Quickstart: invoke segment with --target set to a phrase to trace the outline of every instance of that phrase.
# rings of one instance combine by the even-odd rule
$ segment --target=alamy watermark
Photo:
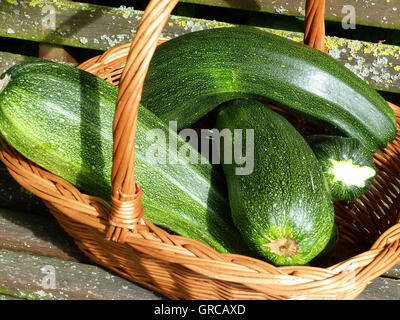
[[[42,17],[42,27],[45,29],[52,30],[56,30],[56,11],[54,6],[50,5],[46,5],[44,6],[43,6],[41,11]]]
[[[56,289],[56,271],[53,265],[47,265],[45,266],[44,266],[40,269],[43,274],[45,274],[41,281],[41,285],[43,289]]]
[[[356,29],[356,11],[354,6],[350,5],[344,5],[342,8],[341,12],[345,15],[342,19],[341,26],[342,24],[342,28],[346,30],[351,29]]]
[[[167,138],[165,131],[161,129],[152,129],[148,131],[146,138],[148,147],[145,155],[148,163],[155,164],[184,164],[188,163],[195,164],[204,164],[209,162],[213,164],[236,164],[235,173],[238,175],[250,175],[254,169],[254,129],[232,129],[234,130],[225,129],[221,130],[215,129],[210,130],[206,129],[200,129],[200,136],[194,129],[188,128],[184,129],[179,132],[179,136],[188,143],[178,143],[177,121],[169,121],[169,128],[170,130]],[[220,148],[223,148],[223,160],[220,156]],[[200,147],[202,157],[197,153]]]

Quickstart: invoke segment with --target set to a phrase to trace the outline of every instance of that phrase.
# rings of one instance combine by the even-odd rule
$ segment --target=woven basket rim
[[[388,270],[400,260],[400,221],[386,230],[375,242],[370,249],[338,263],[327,268],[311,266],[275,266],[266,261],[242,255],[218,252],[202,242],[192,239],[177,235],[171,235],[153,225],[150,221],[146,221],[154,234],[149,234],[150,238],[145,239],[135,231],[128,231],[125,244],[144,254],[149,254],[153,258],[176,264],[180,264],[195,272],[216,280],[243,283],[251,287],[255,287],[273,285],[276,292],[294,291],[305,292],[320,288],[322,282],[326,285],[339,281],[349,275],[354,276],[359,285],[364,287],[372,280]],[[0,158],[5,164],[11,174],[18,183],[36,195],[42,198],[53,214],[60,220],[59,213],[81,224],[85,224],[101,233],[105,233],[108,220],[106,212],[111,210],[110,205],[100,198],[81,193],[73,185],[53,174],[41,168],[24,157],[0,139],[2,147]],[[80,199],[76,200],[80,208],[82,202],[87,204],[87,209],[77,213],[72,200],[66,203],[65,200],[57,201],[57,196],[42,193],[43,185],[50,183],[54,184],[54,189],[74,190]],[[370,275],[366,270],[376,266],[376,259],[382,258],[384,255],[386,262],[384,266],[380,266],[378,274],[374,272]],[[153,248],[148,252],[146,244],[150,241],[155,241],[159,247],[159,253]],[[30,175],[37,175],[34,179],[40,182],[33,188],[31,184],[33,179]],[[169,244],[161,241],[168,239]],[[27,171],[21,175],[22,170]],[[358,274],[363,275],[357,279]]]

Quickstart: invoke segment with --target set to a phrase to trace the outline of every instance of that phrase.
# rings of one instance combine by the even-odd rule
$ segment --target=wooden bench
[[[98,299],[161,300],[165,298],[94,264],[85,257],[78,249],[71,238],[61,229],[54,218],[49,214],[38,215],[25,212],[13,212],[0,208],[0,299]],[[12,38],[46,44],[49,53],[48,57],[64,61],[66,56],[62,46],[77,47],[87,51],[88,58],[113,46],[128,42],[132,39],[143,11],[123,6],[117,7],[109,7],[84,3],[55,1],[2,1],[0,9],[0,36],[8,39]],[[394,102],[399,104],[400,82],[400,43],[348,39],[344,37],[328,36],[325,41],[331,55]],[[304,1],[230,0],[185,0],[181,2],[230,8],[251,10],[284,16],[301,18],[304,14]],[[374,4],[349,1],[357,10],[357,25],[373,26],[377,30],[383,27],[398,33],[400,28],[400,0],[393,0],[389,2],[379,1]],[[358,300],[400,300],[400,263],[392,269],[373,281],[359,297]],[[230,26],[232,23],[181,16],[171,16],[163,34],[164,38],[169,39],[185,33],[203,29]],[[2,47],[0,54],[0,73],[4,71],[16,63],[26,59],[35,59],[34,55],[22,55]],[[342,7],[333,0],[327,0],[326,21],[334,23],[340,22],[343,16]],[[45,6],[52,6],[56,11],[56,25],[54,29],[43,28],[43,19],[47,13]],[[302,41],[302,33],[298,31],[260,27],[266,30],[297,41]]]

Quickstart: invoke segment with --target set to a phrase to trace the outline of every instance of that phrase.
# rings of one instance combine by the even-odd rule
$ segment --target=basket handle
[[[304,36],[304,43],[309,46],[324,52],[329,53],[325,46],[325,0],[306,0],[305,11]]]
[[[172,11],[180,0],[150,0],[140,21],[137,31],[131,44],[125,67],[121,76],[113,126],[113,162],[111,178],[112,186],[112,208],[106,238],[123,243],[127,230],[135,230],[148,229],[143,221],[142,190],[136,183],[134,174],[135,162],[135,139],[137,124],[138,111],[141,99],[144,80],[158,41]],[[320,50],[324,48],[324,22],[325,0],[307,0],[306,5],[305,30],[305,43]]]
[[[113,126],[113,163],[111,176],[112,188],[112,209],[106,238],[124,243],[126,230],[146,228],[142,220],[143,210],[141,201],[142,195],[142,188],[136,184],[134,173],[135,161],[135,139],[137,124],[138,111],[141,99],[143,85],[148,68],[162,31],[172,11],[179,0],[151,0],[145,10],[139,24],[138,29],[131,44],[125,67],[121,76]]]

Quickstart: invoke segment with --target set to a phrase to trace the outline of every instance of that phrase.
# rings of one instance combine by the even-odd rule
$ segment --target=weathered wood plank
[[[83,3],[52,1],[24,1],[6,2],[2,1],[0,11],[0,36],[17,38],[99,50],[105,50],[116,45],[131,41],[143,12],[124,7],[114,8]],[[379,90],[394,92],[400,92],[400,47],[396,46],[352,40],[334,37],[326,37],[326,44],[332,56],[369,83],[373,87]],[[188,32],[212,28],[233,26],[231,24],[205,20],[171,16],[161,37],[168,39],[181,35]],[[41,12],[47,6],[52,5],[55,10],[55,30],[45,29],[43,20],[48,11]],[[303,38],[302,33],[269,29],[265,30],[296,41],[301,42]]]
[[[5,300],[3,301],[8,300],[21,300],[21,298],[18,298],[11,296],[0,294],[0,301]]]
[[[357,24],[361,25],[378,27],[396,29],[400,29],[400,22],[399,18],[400,12],[400,0],[374,1],[364,1],[350,0],[346,1],[326,0],[326,21],[341,22],[348,12],[342,12],[344,6],[352,6],[355,8]],[[204,5],[264,12],[300,17],[304,17],[305,7],[305,1],[269,0],[181,0],[181,2]],[[37,5],[40,2],[47,2],[42,0],[26,1],[10,1],[14,6],[25,2],[33,6]],[[58,0],[55,3],[59,6],[63,1]],[[125,6],[122,6],[118,9],[125,10]]]
[[[165,299],[160,295],[103,269],[97,266],[86,264],[55,258],[29,254],[24,252],[18,252],[11,250],[0,249],[0,294],[6,295],[18,298],[33,299],[78,300],[158,300]]]
[[[326,21],[341,22],[347,13],[342,12],[343,6],[350,5],[355,8],[357,24],[377,27],[390,28],[395,29],[400,28],[400,0],[374,1],[366,1],[348,0],[346,1],[326,0]],[[304,16],[305,8],[305,1],[269,0],[181,0],[181,2],[213,6],[241,9],[279,14],[299,17]]]
[[[386,271],[385,276],[392,277],[390,278],[399,279],[400,281],[400,263],[399,263],[396,265],[391,269],[387,272]]]
[[[26,253],[0,249],[0,294],[7,295],[9,299],[17,298],[24,299],[91,300],[107,300],[111,299],[128,300],[158,300],[164,298],[158,294],[95,266],[54,258],[33,255]],[[356,300],[400,300],[400,280],[381,277],[371,282]],[[54,279],[54,288],[49,287]],[[52,280],[49,276],[54,275]]]
[[[361,41],[347,41],[343,39],[335,37],[326,37],[326,46],[329,50],[329,54],[344,65],[354,73],[363,79],[373,87],[378,90],[396,92],[400,92],[400,47],[396,46],[386,45]]]
[[[379,277],[369,284],[366,288],[360,295],[356,300],[400,300],[400,279],[394,279],[383,277]]]
[[[0,35],[8,37],[22,39],[88,48],[101,50],[105,50],[119,43],[130,41],[137,28],[140,18],[143,12],[123,7],[116,8],[76,2],[62,1],[37,1],[2,1],[0,11]]]
[[[6,52],[0,52],[0,74],[1,74],[9,68],[16,64],[17,63],[27,60],[31,59],[35,59],[34,57],[30,57],[17,54],[10,53]]]
[[[19,251],[23,251],[52,257],[56,257],[68,260],[78,261],[87,263],[91,263],[89,259],[78,249],[73,240],[58,224],[57,220],[52,216],[42,216],[31,214],[27,212],[18,212],[0,209],[0,248],[10,249]]]
[[[0,50],[0,74],[1,74],[8,69],[14,65],[20,62],[28,60],[37,59],[38,59],[38,57],[34,57],[21,55],[7,52],[1,52]],[[54,55],[52,56],[46,57],[46,59],[61,62],[59,59],[63,59],[63,57]],[[76,65],[76,63],[70,62],[67,63],[71,65]]]

